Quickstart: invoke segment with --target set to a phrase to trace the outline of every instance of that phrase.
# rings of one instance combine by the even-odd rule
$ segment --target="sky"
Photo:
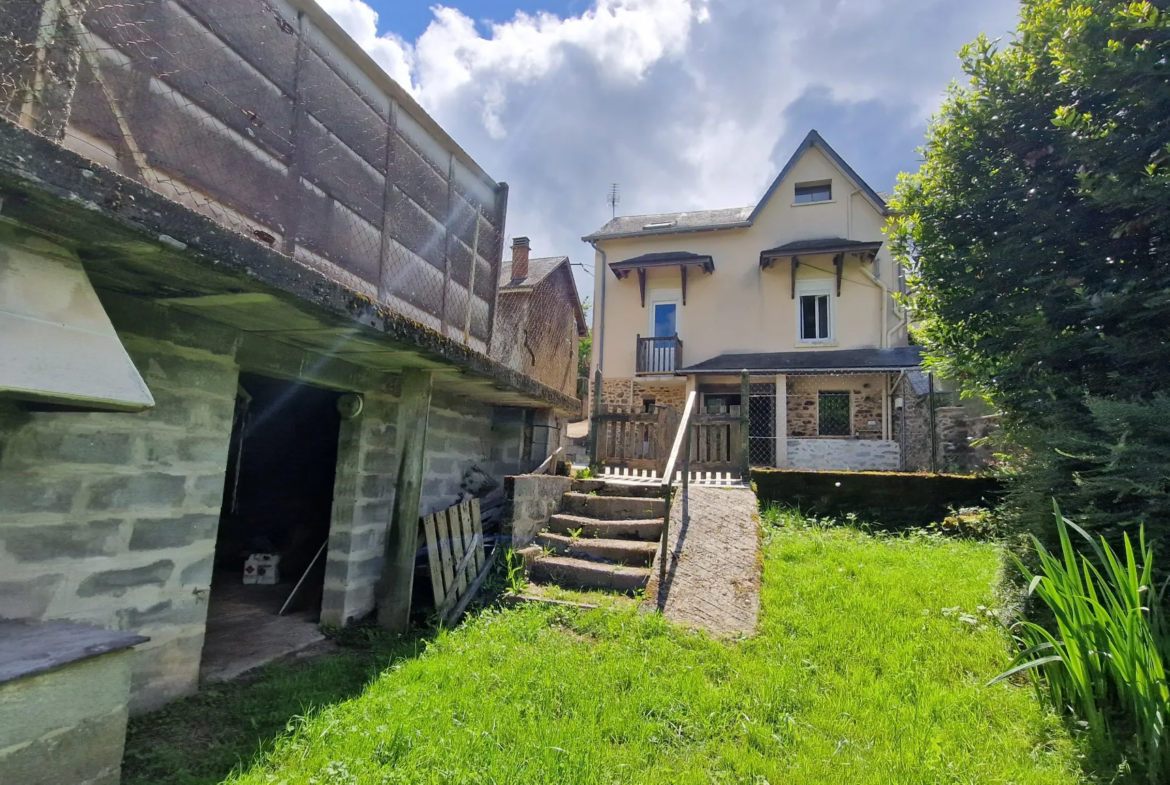
[[[806,133],[814,127],[874,190],[891,191],[899,171],[916,171],[928,120],[940,105],[949,82],[962,77],[956,51],[981,33],[1007,39],[1016,23],[1018,0],[499,0],[449,0],[428,5],[426,0],[318,0],[321,6],[401,84],[494,179],[510,183],[507,236],[530,236],[533,256],[568,255],[575,263],[582,297],[592,292],[593,251],[579,239],[610,219],[606,196],[612,183],[619,183],[621,215],[754,205]]]

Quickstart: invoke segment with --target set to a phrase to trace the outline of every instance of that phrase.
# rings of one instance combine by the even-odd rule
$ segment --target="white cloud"
[[[378,14],[362,0],[319,0],[319,4],[387,73],[404,87],[413,92],[412,73],[415,59],[412,46],[392,33],[379,36],[377,32]]]
[[[809,128],[814,125],[875,189],[889,190],[898,169],[913,168],[928,116],[937,108],[947,82],[959,74],[955,50],[981,32],[1000,36],[1013,27],[1018,0],[665,0],[597,0],[579,17],[516,13],[510,20],[481,26],[456,9],[436,5],[429,28],[412,44],[376,31],[377,15],[360,0],[322,0],[322,4],[493,176],[511,184],[508,233],[530,235],[535,254],[568,254],[576,261],[592,262],[592,252],[578,240],[610,217],[604,198],[610,182],[621,182],[623,214],[747,205],[753,203]],[[583,292],[593,289],[589,278],[580,279]]]

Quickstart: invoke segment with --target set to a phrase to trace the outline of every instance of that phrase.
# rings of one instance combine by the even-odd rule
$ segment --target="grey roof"
[[[584,240],[609,238],[614,236],[668,234],[728,228],[746,227],[750,225],[748,219],[755,207],[744,207],[699,211],[616,217]],[[647,229],[643,228],[658,224],[670,224],[661,228]]]
[[[743,370],[772,372],[776,373],[857,370],[899,370],[919,367],[921,360],[921,349],[917,347],[897,347],[882,349],[818,350],[791,352],[723,354],[679,370],[683,373],[735,373]]]
[[[762,251],[762,256],[780,257],[803,254],[849,252],[853,251],[876,250],[882,245],[882,241],[864,241],[848,240],[840,238],[817,239],[794,241],[766,251]]]
[[[529,260],[529,271],[527,277],[516,279],[511,278],[511,265],[509,261],[502,264],[500,286],[501,291],[508,289],[531,288],[550,275],[561,264],[569,264],[569,257],[564,256],[533,258]]]
[[[885,200],[859,177],[856,173],[814,129],[809,132],[756,205],[748,207],[702,211],[616,217],[595,232],[582,238],[585,242],[606,239],[750,227],[801,156],[812,147],[817,147],[840,168],[884,215],[887,211]],[[646,228],[657,224],[668,224],[660,227]]]
[[[621,279],[621,272],[642,268],[680,265],[685,266],[695,265],[702,267],[705,272],[712,272],[714,268],[712,256],[683,251],[674,251],[670,252],[651,253],[609,264],[611,270]]]

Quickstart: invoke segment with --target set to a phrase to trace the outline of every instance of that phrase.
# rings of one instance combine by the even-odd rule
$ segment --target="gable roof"
[[[565,256],[533,258],[529,260],[529,271],[527,276],[505,280],[502,273],[498,294],[518,294],[532,292],[536,286],[559,269],[563,269],[571,290],[571,296],[578,333],[581,337],[587,335],[588,329],[579,294],[571,269],[569,257]],[[501,267],[510,270],[510,265],[501,265]]]
[[[809,132],[786,163],[757,204],[753,207],[616,217],[595,232],[582,238],[586,242],[640,236],[647,236],[751,227],[780,185],[806,151],[815,147],[828,157],[866,197],[883,216],[889,213],[885,202],[814,129]]]

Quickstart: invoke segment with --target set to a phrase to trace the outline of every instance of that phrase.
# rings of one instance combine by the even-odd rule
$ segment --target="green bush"
[[[890,245],[908,269],[911,308],[934,369],[988,398],[1004,414],[1007,442],[1021,447],[1025,462],[1014,469],[1011,500],[1035,533],[1048,532],[1048,500],[1057,496],[1088,530],[1105,534],[1116,549],[1125,528],[1144,522],[1151,539],[1165,538],[1170,508],[1170,249],[1170,154],[1165,122],[1170,113],[1170,18],[1163,3],[1104,0],[1022,0],[1018,34],[1005,47],[983,37],[961,52],[969,85],[955,86],[929,131],[921,170],[898,183]]]
[[[1017,624],[1023,649],[1012,668],[991,683],[1024,671],[1033,676],[1039,689],[1046,689],[1055,708],[1070,708],[1096,737],[1132,735],[1136,758],[1151,782],[1163,782],[1170,773],[1170,693],[1165,666],[1170,649],[1161,600],[1154,592],[1152,580],[1153,554],[1142,527],[1138,556],[1127,534],[1123,535],[1124,563],[1102,538],[1101,544],[1055,509],[1056,529],[1061,548],[1059,558],[1048,551],[1039,539],[1033,538],[1041,568],[1034,574],[1017,558],[1016,563],[1028,581],[1028,590],[1054,614],[1055,634],[1046,627],[1024,619]],[[1074,550],[1067,530],[1071,527],[1084,538],[1100,566]]]

